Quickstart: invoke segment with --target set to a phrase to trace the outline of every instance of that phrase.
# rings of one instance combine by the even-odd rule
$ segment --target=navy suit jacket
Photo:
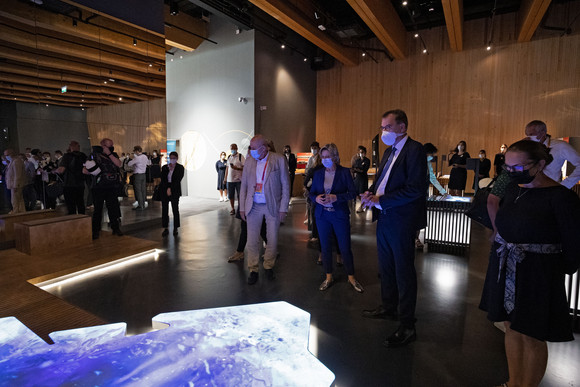
[[[427,173],[426,155],[421,143],[413,140],[409,137],[393,165],[385,190],[385,194],[378,199],[385,215],[389,217],[389,224],[399,227],[412,227],[413,231],[424,228],[427,224],[426,201],[425,193],[428,188],[425,177]],[[385,164],[391,152],[392,146],[384,152],[379,169],[375,177],[375,183],[368,189],[372,192],[376,193],[378,179],[381,175]],[[380,211],[373,207],[373,221],[377,219]]]
[[[337,196],[337,201],[332,204],[335,211],[339,211],[348,214],[350,213],[348,201],[356,198],[357,194],[356,188],[353,181],[350,169],[337,165],[332,187],[330,193]],[[313,173],[312,185],[310,188],[309,197],[312,202],[316,204],[315,211],[315,216],[320,216],[323,210],[321,205],[316,202],[316,197],[321,194],[325,194],[324,184],[324,180],[326,168],[320,168]]]

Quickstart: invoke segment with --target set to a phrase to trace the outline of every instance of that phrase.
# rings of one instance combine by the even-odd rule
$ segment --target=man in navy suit
[[[406,345],[416,339],[415,316],[417,293],[417,280],[414,262],[415,254],[414,242],[416,231],[426,226],[426,215],[427,167],[425,162],[426,156],[421,144],[407,136],[408,118],[403,110],[390,110],[381,117],[382,140],[388,147],[383,156],[374,184],[361,197],[364,206],[373,208],[373,221],[378,219],[376,235],[377,239],[379,268],[381,279],[381,289],[382,305],[372,310],[365,310],[362,315],[368,318],[399,319],[400,327],[384,341],[383,345],[390,347]]]

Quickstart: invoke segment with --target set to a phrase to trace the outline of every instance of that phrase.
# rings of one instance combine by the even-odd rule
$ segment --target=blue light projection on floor
[[[329,386],[334,380],[334,374],[307,350],[310,314],[286,302],[269,303],[160,314],[153,318],[154,328],[168,323],[168,328],[125,338],[126,324],[120,323],[56,332],[49,335],[56,344],[48,345],[14,317],[0,318],[0,386],[61,385],[102,386]]]

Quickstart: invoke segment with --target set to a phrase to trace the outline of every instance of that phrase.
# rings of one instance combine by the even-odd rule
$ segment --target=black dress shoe
[[[168,229],[166,227],[162,233],[162,237],[166,237],[169,233]]]
[[[266,277],[269,280],[274,280],[276,278],[274,273],[273,269],[265,269]]]
[[[397,330],[397,331],[387,338],[383,343],[384,346],[390,348],[403,346],[408,344],[416,340],[416,330],[413,326],[412,328],[405,327],[401,325]]]
[[[178,231],[179,230],[175,229],[173,231],[173,236],[177,236],[178,235]]]
[[[112,233],[113,235],[122,236],[124,235],[121,231],[120,229],[114,229]]]
[[[258,272],[250,272],[250,276],[248,278],[247,282],[250,286],[251,285],[255,284],[258,280]]]
[[[388,311],[381,305],[376,308],[377,309],[367,310],[363,310],[362,315],[362,317],[374,319],[380,319],[397,320],[398,318],[397,313],[394,311]]]

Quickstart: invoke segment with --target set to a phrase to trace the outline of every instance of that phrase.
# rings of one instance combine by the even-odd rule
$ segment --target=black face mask
[[[530,175],[529,170],[525,170],[521,172],[508,172],[511,180],[512,181],[518,184],[528,184],[532,182],[535,178],[535,175]]]

